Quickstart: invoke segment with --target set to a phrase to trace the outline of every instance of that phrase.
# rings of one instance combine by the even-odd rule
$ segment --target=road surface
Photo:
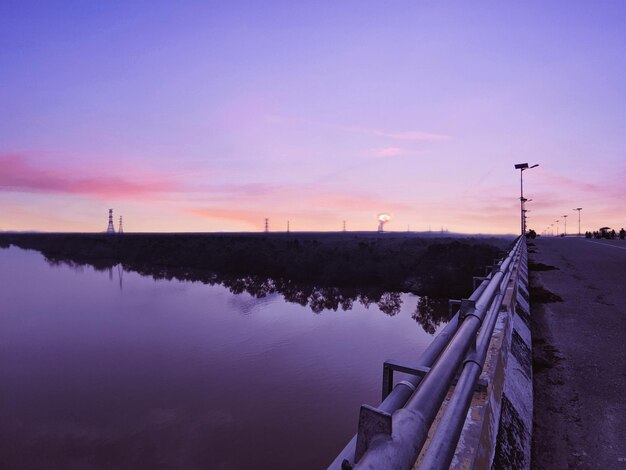
[[[589,240],[582,238],[542,238],[534,241],[529,260],[558,268],[557,270],[531,270],[531,306],[533,318],[534,382],[533,468],[541,469],[589,468],[600,469],[626,469],[626,242],[618,240]],[[563,298],[562,302],[540,303],[532,300],[538,285]]]

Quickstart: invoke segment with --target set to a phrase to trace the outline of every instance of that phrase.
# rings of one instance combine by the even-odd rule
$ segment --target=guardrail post
[[[455,307],[460,307],[461,305],[461,300],[450,299],[448,302],[449,315],[450,319],[452,316],[452,312]]]
[[[383,370],[382,393],[382,400],[384,400],[389,394],[393,386],[393,367],[392,369],[386,361],[383,365]]]
[[[501,266],[501,262],[497,263],[493,263],[495,264],[491,266],[492,270],[491,269],[491,274],[494,275],[498,272],[499,272]]]
[[[385,434],[390,436],[392,432],[392,415],[368,405],[362,405],[360,410],[358,430],[355,454],[355,463],[359,461],[368,448],[371,440],[376,434]]]
[[[459,320],[460,322],[464,320],[467,315],[472,311],[476,309],[476,302],[475,300],[467,299],[462,299],[461,301],[461,305],[459,315]]]
[[[421,379],[430,371],[430,367],[411,366],[391,359],[385,361],[383,365],[383,374],[382,397],[383,402],[387,398],[393,387],[393,377],[394,371],[397,371],[415,376]]]
[[[477,286],[478,282],[476,281],[480,281],[481,282],[488,278],[487,277],[481,276],[473,276],[473,289],[475,290]]]

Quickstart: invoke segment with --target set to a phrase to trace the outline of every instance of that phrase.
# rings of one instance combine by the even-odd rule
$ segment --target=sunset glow
[[[626,112],[626,66],[624,60],[626,8],[625,2],[475,3],[289,2],[135,2],[57,3],[3,2],[0,8],[0,102],[3,110],[0,128],[0,230],[105,231],[109,207],[124,218],[125,231],[261,231],[267,217],[272,231],[294,230],[341,230],[345,220],[349,230],[376,230],[380,212],[393,213],[385,231],[425,230],[501,234],[519,231],[519,173],[512,166],[522,161],[541,164],[523,175],[529,227],[540,231],[568,213],[568,232],[577,231],[577,207],[582,207],[582,230],[626,226]]]

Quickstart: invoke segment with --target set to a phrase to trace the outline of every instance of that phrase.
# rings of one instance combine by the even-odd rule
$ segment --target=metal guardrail
[[[474,278],[482,281],[469,298],[450,302],[461,305],[458,311],[446,326],[434,339],[415,364],[411,366],[386,361],[383,367],[383,402],[376,408],[364,404],[360,411],[358,432],[329,466],[329,470],[360,468],[377,469],[410,469],[419,455],[428,436],[429,430],[451,386],[456,382],[456,386],[435,433],[423,457],[421,467],[429,469],[447,469],[452,459],[485,359],[489,344],[511,275],[525,246],[522,238],[518,238],[514,246],[504,260],[491,267],[491,272],[485,278]],[[412,378],[400,382],[391,389],[394,369],[409,374]]]

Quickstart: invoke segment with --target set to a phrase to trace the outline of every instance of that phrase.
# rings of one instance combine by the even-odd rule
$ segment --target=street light
[[[583,209],[579,207],[572,210],[578,211],[578,236],[581,236],[580,221],[580,211]]]
[[[531,210],[523,209],[523,214],[524,226],[525,230],[527,226],[527,212],[531,212],[529,211]],[[525,202],[527,202],[526,199]]]
[[[526,230],[525,226],[524,217],[524,202],[525,202],[523,194],[523,171],[529,169],[536,168],[540,164],[535,164],[530,166],[526,163],[514,164],[515,169],[520,169],[520,208],[521,230],[521,235],[523,236]]]
[[[557,238],[559,235],[559,228],[558,224],[560,219],[558,219],[555,221],[557,225]]]
[[[564,225],[565,223],[564,232],[564,236],[567,236],[567,228],[566,223],[568,215],[563,215],[564,219]]]

